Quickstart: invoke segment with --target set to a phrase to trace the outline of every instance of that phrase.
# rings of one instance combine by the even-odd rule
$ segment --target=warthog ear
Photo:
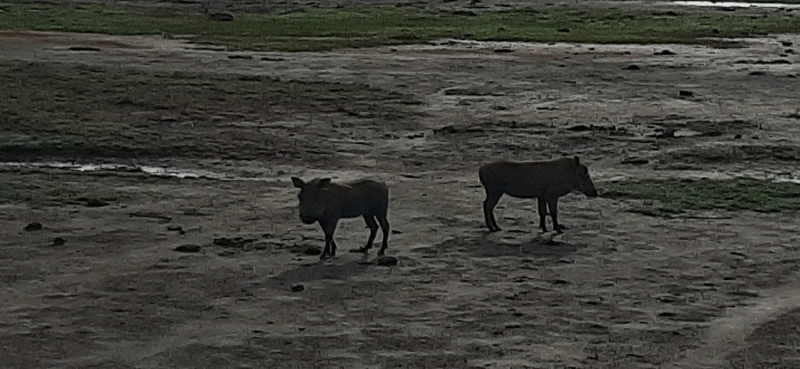
[[[578,156],[574,156],[574,160],[576,165],[580,165],[580,161]]]
[[[291,177],[294,187],[299,188],[303,188],[305,184],[302,180],[296,177]]]
[[[322,187],[321,188],[328,186],[331,182],[332,179],[330,178],[324,178],[319,181],[318,187]]]

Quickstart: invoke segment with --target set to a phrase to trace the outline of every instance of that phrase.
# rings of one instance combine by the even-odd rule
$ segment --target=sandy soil
[[[282,122],[308,145],[299,149],[322,153],[316,162],[264,157],[253,160],[160,158],[142,164],[208,170],[226,179],[145,180],[117,175],[42,168],[21,172],[3,166],[3,180],[57,181],[114,187],[130,193],[133,199],[97,208],[78,206],[34,208],[21,205],[0,205],[0,361],[9,368],[148,368],[155,367],[274,368],[650,368],[797,367],[796,323],[800,304],[797,286],[799,229],[796,213],[700,212],[667,220],[625,212],[634,202],[569,195],[561,200],[561,219],[569,228],[564,235],[538,234],[535,202],[504,197],[496,211],[503,232],[488,235],[483,224],[477,165],[496,158],[537,159],[579,154],[598,183],[623,178],[747,176],[798,179],[795,163],[766,155],[747,162],[703,162],[669,155],[709,147],[784,147],[797,145],[797,82],[799,57],[779,41],[800,42],[800,35],[780,35],[744,40],[747,48],[725,49],[675,45],[650,46],[489,43],[443,40],[432,44],[318,53],[252,53],[253,59],[231,58],[229,52],[196,48],[179,40],[147,37],[2,32],[0,58],[132,68],[269,75],[285,79],[366,83],[384,89],[412,94],[424,104],[405,106],[407,115],[397,125],[375,124],[376,117],[324,116],[311,111]],[[299,223],[292,175],[308,178],[325,174],[341,180],[368,175],[386,180],[392,189],[390,254],[400,259],[395,267],[376,266],[374,253],[367,258],[344,252],[326,263],[304,253],[323,244],[320,229]],[[336,239],[344,250],[361,246],[368,235],[361,220],[340,223]],[[231,120],[219,123],[219,129],[261,130],[273,123]],[[243,237],[247,242],[220,247],[213,239]],[[660,139],[653,135],[665,128],[676,129],[676,138]],[[180,245],[199,245],[197,254],[174,251]],[[43,231],[22,231],[29,222],[42,222]],[[631,156],[649,161],[641,166],[621,163]],[[91,47],[93,51],[72,51],[75,46]]]

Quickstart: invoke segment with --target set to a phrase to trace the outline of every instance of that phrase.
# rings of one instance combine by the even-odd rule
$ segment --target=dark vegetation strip
[[[781,183],[751,179],[717,180],[710,179],[688,180],[668,179],[670,180],[650,180],[611,182],[603,183],[600,187],[601,195],[606,198],[647,200],[656,201],[651,209],[653,216],[681,212],[685,210],[748,210],[760,212],[772,212],[800,209],[800,185],[789,183]],[[637,211],[647,213],[642,209],[637,207]]]
[[[0,129],[0,154],[7,160],[35,155],[63,157],[106,157],[171,156],[252,158],[285,154],[290,156],[309,150],[301,142],[303,128],[288,123],[267,128],[252,127],[252,122],[260,124],[285,120],[295,120],[302,114],[339,115],[379,114],[392,111],[395,106],[414,102],[405,95],[360,85],[320,82],[287,81],[259,76],[178,72],[158,72],[73,65],[0,61]],[[251,126],[231,124],[242,121],[251,122]],[[307,124],[323,124],[312,120]]]
[[[562,9],[483,11],[424,10],[415,8],[375,7],[335,9],[315,8],[280,11],[265,14],[237,13],[235,22],[212,22],[199,12],[190,13],[167,9],[137,8],[112,5],[91,5],[11,4],[4,6],[0,16],[0,29],[16,30],[88,32],[128,35],[138,34],[195,35],[194,42],[226,46],[233,50],[319,51],[347,47],[361,47],[421,43],[441,38],[466,38],[479,40],[592,42],[599,43],[664,43],[725,44],[712,38],[746,37],[755,34],[800,32],[800,18],[780,12],[771,12],[764,15],[740,14],[711,9],[680,12],[613,9],[592,10]]]

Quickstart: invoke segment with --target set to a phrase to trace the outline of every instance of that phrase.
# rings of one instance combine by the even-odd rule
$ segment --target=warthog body
[[[319,223],[325,234],[325,247],[320,259],[325,259],[335,255],[337,246],[333,238],[339,219],[362,216],[370,230],[370,234],[366,245],[353,251],[366,253],[371,249],[378,230],[379,224],[383,234],[382,246],[377,255],[384,255],[387,248],[390,229],[387,217],[389,198],[389,190],[385,184],[377,181],[364,179],[340,184],[331,182],[331,178],[316,178],[306,183],[297,177],[292,177],[293,186],[302,189],[298,196],[300,217],[303,223],[308,224]]]
[[[493,209],[504,194],[519,198],[537,198],[540,222],[539,226],[543,232],[547,232],[545,221],[549,209],[555,231],[562,234],[562,228],[557,221],[557,204],[559,197],[576,190],[581,192],[590,197],[596,197],[598,194],[590,177],[587,166],[580,164],[578,156],[571,158],[561,158],[549,161],[522,162],[504,161],[499,161],[486,164],[479,168],[479,177],[487,196],[483,206],[486,225],[491,232],[500,231],[493,213]]]

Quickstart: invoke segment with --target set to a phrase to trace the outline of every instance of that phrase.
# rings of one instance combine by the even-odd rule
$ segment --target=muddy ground
[[[504,197],[496,211],[503,232],[488,234],[483,224],[477,166],[492,159],[540,159],[579,154],[597,183],[630,178],[749,177],[797,180],[796,157],[784,153],[798,146],[798,56],[780,41],[800,42],[799,35],[772,35],[743,41],[748,47],[719,49],[680,45],[601,45],[489,43],[444,40],[432,44],[314,53],[236,53],[198,48],[177,38],[2,32],[0,57],[5,61],[77,64],[150,72],[175,70],[214,74],[263,75],[288,80],[354,83],[412,96],[364,111],[262,111],[257,106],[223,105],[224,111],[170,115],[161,126],[204,149],[171,155],[102,157],[9,153],[15,162],[40,163],[73,159],[81,163],[115,163],[206,172],[205,178],[169,178],[111,170],[81,172],[67,168],[3,166],[0,181],[117,193],[106,206],[5,204],[0,207],[0,366],[12,368],[386,368],[786,368],[800,365],[797,349],[799,242],[797,214],[717,211],[692,212],[666,219],[627,212],[637,202],[568,195],[562,199],[560,220],[569,228],[564,235],[538,233],[535,202]],[[377,266],[374,252],[367,258],[345,252],[324,263],[310,253],[323,243],[320,229],[299,223],[290,176],[309,178],[324,175],[344,179],[373,175],[391,186],[390,220],[393,227],[388,254],[399,258],[398,266]],[[336,235],[342,251],[361,246],[368,236],[362,220],[342,221]],[[723,154],[737,150],[760,153],[743,161]],[[175,251],[181,245],[201,246],[195,254]],[[43,223],[43,230],[23,231],[31,221]],[[237,243],[214,243],[214,239],[242,237]],[[675,129],[675,137],[657,138],[664,129]],[[164,112],[141,111],[145,115],[164,117]],[[724,153],[708,159],[707,150]]]

